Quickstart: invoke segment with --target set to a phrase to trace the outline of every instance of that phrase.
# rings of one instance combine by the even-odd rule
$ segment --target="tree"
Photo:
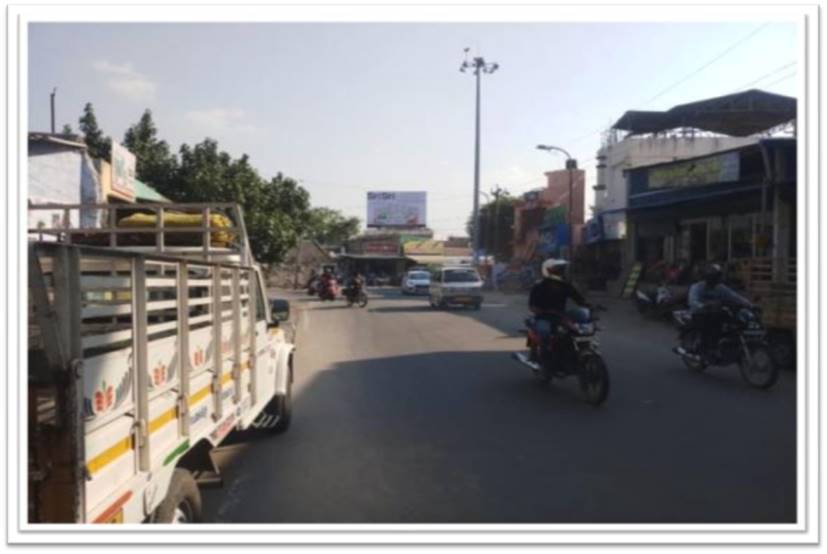
[[[79,127],[84,136],[84,140],[87,146],[89,154],[94,158],[108,160],[111,156],[111,138],[104,136],[98,125],[92,104],[88,102],[84,107],[83,114],[79,119]]]
[[[479,212],[479,226],[480,230],[479,239],[480,248],[499,261],[510,260],[513,255],[514,204],[516,200],[506,191],[498,188],[491,193],[495,199],[481,206]],[[473,239],[473,214],[468,218],[467,227],[469,235]]]
[[[178,165],[176,156],[170,152],[167,142],[157,138],[157,129],[153,121],[151,111],[146,109],[137,123],[127,129],[123,141],[124,146],[136,156],[136,176],[139,180],[152,186],[164,195],[168,195],[176,185]]]
[[[235,160],[227,153],[219,150],[217,142],[211,138],[193,146],[182,145],[180,151],[180,164],[170,188],[160,191],[173,200],[179,202],[232,202],[240,204],[243,210],[251,248],[257,260],[266,264],[280,262],[288,250],[294,246],[307,226],[309,207],[309,194],[293,180],[280,174],[268,181],[264,180],[250,164],[247,155]]]
[[[308,221],[308,229],[307,233],[309,237],[324,245],[340,245],[345,243],[349,239],[358,234],[360,226],[360,220],[356,217],[346,217],[339,211],[324,207],[318,207],[310,210]]]
[[[62,129],[61,134],[66,135],[74,135],[74,132],[72,128],[69,124],[64,124],[63,128]]]

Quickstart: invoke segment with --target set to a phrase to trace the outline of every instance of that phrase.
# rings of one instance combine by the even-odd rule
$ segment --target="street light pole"
[[[464,73],[471,70],[476,78],[476,99],[475,122],[475,155],[474,178],[473,211],[472,217],[473,225],[473,235],[472,239],[473,257],[473,263],[476,267],[479,262],[479,189],[480,159],[480,122],[481,100],[481,74],[485,73],[488,74],[492,73],[498,69],[498,63],[488,63],[481,57],[474,57],[472,61],[464,60],[460,67],[460,71]],[[466,48],[464,53],[468,53],[469,49]]]
[[[568,225],[569,229],[568,238],[568,253],[570,261],[573,257],[573,172],[577,167],[577,161],[565,150],[559,147],[548,145],[537,145],[537,149],[549,152],[556,151],[563,153],[566,157],[566,168],[568,172],[569,197],[568,218]]]

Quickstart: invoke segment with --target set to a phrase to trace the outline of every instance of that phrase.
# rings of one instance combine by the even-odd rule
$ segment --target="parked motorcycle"
[[[567,311],[561,320],[555,332],[545,345],[541,345],[540,338],[536,330],[536,318],[530,317],[525,320],[527,340],[528,354],[521,352],[511,355],[514,359],[530,368],[537,378],[544,383],[548,383],[554,378],[577,377],[586,402],[596,406],[601,404],[607,399],[610,385],[608,370],[599,350],[599,344],[595,335],[598,329],[596,325],[598,318],[591,313],[602,307],[594,310],[580,308]]]
[[[753,387],[764,389],[771,387],[778,380],[779,370],[773,359],[767,340],[767,333],[761,321],[760,310],[722,304],[721,309],[723,315],[722,330],[713,348],[704,348],[701,329],[689,310],[679,310],[674,312],[674,318],[679,328],[678,345],[672,350],[680,356],[689,369],[696,372],[702,372],[709,366],[726,366],[737,364],[743,379]]]
[[[349,308],[355,304],[360,308],[364,308],[368,302],[368,298],[363,286],[358,283],[354,283],[344,289],[343,293],[346,299]]]
[[[644,316],[657,318],[660,317],[665,318],[670,316],[680,306],[685,306],[686,299],[686,295],[679,296],[675,296],[665,284],[662,284],[653,291],[647,293],[639,288],[635,290],[634,302],[639,312]]]

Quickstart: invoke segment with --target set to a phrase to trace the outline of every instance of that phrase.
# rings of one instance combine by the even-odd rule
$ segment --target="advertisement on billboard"
[[[426,227],[426,192],[367,192],[367,227]]]
[[[136,158],[131,152],[121,145],[113,141],[111,151],[111,190],[119,196],[129,201],[135,201],[135,188],[134,184],[136,169]]]

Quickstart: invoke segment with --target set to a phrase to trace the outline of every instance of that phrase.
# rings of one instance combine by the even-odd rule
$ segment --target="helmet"
[[[562,259],[551,258],[544,261],[541,267],[542,273],[544,277],[548,277],[555,273],[560,272],[569,262]]]
[[[704,276],[707,285],[713,286],[719,284],[723,277],[723,272],[721,266],[717,264],[711,264],[706,270]]]

